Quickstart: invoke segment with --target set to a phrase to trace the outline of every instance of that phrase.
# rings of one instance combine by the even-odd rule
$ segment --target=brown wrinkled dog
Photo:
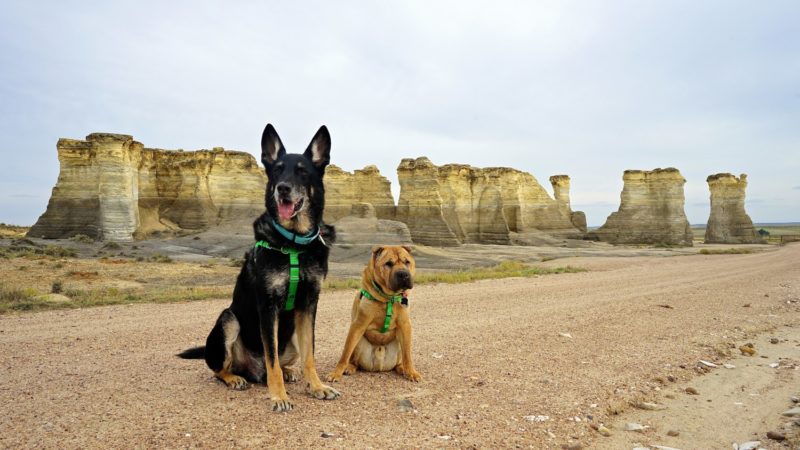
[[[413,287],[413,278],[415,271],[415,262],[408,246],[377,246],[372,249],[370,261],[363,271],[360,289],[355,298],[352,309],[351,323],[342,354],[334,370],[327,377],[328,381],[340,381],[343,374],[349,375],[356,372],[359,368],[366,371],[388,371],[393,369],[410,380],[419,382],[422,378],[413,365],[412,354],[412,329],[407,302],[407,291]],[[391,301],[391,317],[387,318],[387,310]]]

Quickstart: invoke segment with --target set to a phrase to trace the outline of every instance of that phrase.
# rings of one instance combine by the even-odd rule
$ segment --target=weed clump
[[[754,253],[754,250],[746,248],[738,248],[716,249],[710,249],[704,248],[699,251],[699,254],[706,255],[713,255],[736,254],[749,254]]]

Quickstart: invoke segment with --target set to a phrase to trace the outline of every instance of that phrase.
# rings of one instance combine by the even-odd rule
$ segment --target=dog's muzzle
[[[392,290],[398,291],[413,288],[413,280],[410,272],[406,270],[399,270],[393,275],[394,285],[394,289]]]
[[[298,199],[293,197],[293,189],[288,183],[280,183],[276,186],[275,197],[279,218],[283,220],[287,220],[291,219],[299,213],[303,208],[305,204],[305,199],[302,197]]]

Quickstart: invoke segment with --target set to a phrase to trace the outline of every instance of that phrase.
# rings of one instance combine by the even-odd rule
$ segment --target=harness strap
[[[409,301],[402,294],[392,295],[385,294],[377,285],[373,279],[372,283],[374,288],[383,296],[387,298],[386,314],[384,324],[380,332],[384,333],[388,332],[393,310],[393,303],[400,302],[405,305]],[[361,288],[360,290],[361,296],[373,301],[379,302],[381,301],[377,299],[365,289]]]
[[[290,266],[289,275],[289,284],[286,301],[284,307],[284,311],[289,311],[293,310],[298,286],[300,279],[299,255],[303,251],[285,247],[275,248],[271,247],[267,241],[260,240],[255,243],[255,249],[261,247],[269,250],[278,251],[289,256],[289,262]]]

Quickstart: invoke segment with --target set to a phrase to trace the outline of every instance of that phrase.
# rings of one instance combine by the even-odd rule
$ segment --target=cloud
[[[800,185],[799,186],[795,186],[791,189],[796,190],[800,190]]]
[[[256,153],[263,124],[273,122],[290,152],[303,149],[320,123],[328,124],[333,136],[333,163],[350,170],[374,163],[397,186],[395,170],[402,157],[426,155],[438,164],[456,162],[484,166],[509,166],[533,173],[546,187],[549,174],[569,173],[576,208],[592,208],[599,218],[617,209],[623,170],[675,166],[687,177],[687,205],[708,201],[705,183],[696,196],[688,187],[719,171],[748,172],[752,186],[764,185],[759,197],[772,198],[795,182],[800,138],[796,132],[797,103],[785,100],[795,93],[800,70],[796,57],[800,33],[794,19],[800,12],[798,1],[771,2],[769,7],[748,1],[724,11],[716,3],[696,3],[664,2],[633,8],[626,1],[611,1],[593,6],[578,2],[483,3],[414,1],[393,5],[313,1],[275,6],[254,2],[187,8],[182,3],[142,1],[79,5],[69,2],[11,2],[0,17],[0,148],[5,163],[0,169],[0,180],[14,180],[21,194],[52,189],[58,172],[55,143],[59,137],[81,138],[93,131],[126,132],[150,147],[196,149],[217,146]],[[47,195],[30,198],[25,210],[0,209],[0,220],[29,224],[45,210]],[[102,39],[83,31],[121,18],[146,25],[133,33],[109,33]],[[775,167],[774,158],[754,158],[754,148],[782,157],[781,167]],[[788,220],[780,208],[763,215],[764,220]],[[689,212],[691,222],[705,221],[704,212]]]
[[[7,197],[11,198],[34,199],[47,198],[46,196],[38,195],[34,194],[20,193],[14,193],[16,194],[11,194]]]

